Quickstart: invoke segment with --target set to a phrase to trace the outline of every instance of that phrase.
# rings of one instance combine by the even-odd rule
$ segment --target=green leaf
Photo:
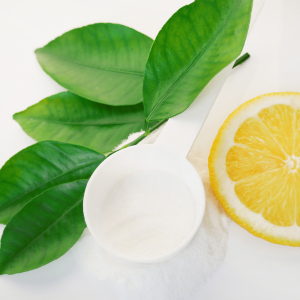
[[[1,240],[0,259],[0,275],[5,274],[12,274],[19,273],[35,269],[47,264],[65,254],[78,240],[86,226],[83,214],[83,197],[87,180],[81,180],[59,185],[48,190],[35,198],[29,203],[17,214],[13,217],[4,230]]]
[[[55,39],[45,46],[35,51],[38,61],[45,72],[49,75],[58,83],[70,91],[87,99],[101,103],[111,105],[130,105],[139,103],[143,101],[142,90],[142,84],[146,61],[152,44],[153,40],[145,35],[133,29],[119,24],[99,23],[72,30]]]
[[[49,140],[53,140],[75,144],[87,147],[100,152],[105,153],[110,152],[132,133],[141,131],[144,127],[145,122],[143,104],[141,103],[136,105],[126,106],[108,106],[90,101],[69,92],[63,92],[47,98],[23,111],[14,115],[14,119],[20,124],[25,132],[37,141]]]
[[[143,89],[145,112],[147,121],[163,120],[178,114],[188,108],[195,98],[215,75],[234,60],[241,53],[246,37],[250,20],[252,5],[252,0],[207,0],[203,1],[197,1],[178,10],[167,22],[162,28],[154,42],[146,65]]]
[[[79,146],[57,142],[47,141],[35,144],[21,151],[8,160],[0,170],[0,223],[7,224],[12,217],[29,202],[34,198],[48,189],[57,185],[81,179],[88,179],[96,168],[106,157],[92,150]]]

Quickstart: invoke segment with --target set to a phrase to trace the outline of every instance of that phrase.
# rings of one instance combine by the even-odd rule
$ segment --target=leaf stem
[[[150,123],[146,118],[145,121],[145,132],[146,136],[150,134],[151,133],[149,129],[149,123]]]
[[[245,54],[241,56],[241,57],[236,60],[232,68],[234,68],[239,65],[243,63],[248,59],[250,58],[250,54],[249,53],[245,53]]]

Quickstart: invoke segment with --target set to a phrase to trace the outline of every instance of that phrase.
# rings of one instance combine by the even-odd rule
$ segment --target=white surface
[[[63,90],[42,71],[36,62],[33,51],[67,30],[96,22],[116,22],[130,26],[153,37],[164,23],[177,9],[191,1],[169,0],[134,0],[129,1],[103,0],[44,1],[40,0],[0,0],[0,33],[1,37],[0,58],[0,138],[1,142],[0,157],[0,165],[18,151],[33,143],[11,118],[12,114],[25,108],[50,95]],[[274,91],[300,91],[300,41],[299,36],[300,20],[299,16],[300,0],[266,0],[266,4],[246,46],[246,50],[251,54],[250,60],[233,70],[218,102],[214,105],[212,113],[205,124],[199,137],[203,142],[200,149],[206,155],[219,126],[231,111],[244,101],[261,94]],[[299,299],[300,257],[299,249],[269,243],[253,236],[232,222],[229,238],[228,252],[224,263],[220,269],[194,297],[187,296],[184,300],[201,299],[244,300],[251,299]],[[0,299],[14,300],[41,299],[41,292],[43,299],[107,299],[98,285],[98,281],[77,265],[73,250],[62,258],[38,270],[18,275],[0,277]]]
[[[202,220],[205,209],[205,196],[202,182],[195,169],[185,158],[167,149],[158,146],[150,145],[138,145],[123,149],[110,156],[102,163],[97,168],[92,175],[87,185],[84,196],[83,206],[85,219],[89,230],[94,237],[104,248],[120,257],[130,261],[149,263],[154,262],[159,262],[172,257],[182,251],[191,240],[195,234]],[[102,235],[101,222],[99,219],[99,212],[105,204],[107,194],[121,180],[127,176],[144,170],[163,171],[174,175],[185,184],[192,196],[195,207],[195,222],[193,227],[182,243],[178,245],[168,252],[155,257],[147,258],[134,257],[116,250],[109,246],[109,241]],[[165,188],[164,192],[168,192]]]

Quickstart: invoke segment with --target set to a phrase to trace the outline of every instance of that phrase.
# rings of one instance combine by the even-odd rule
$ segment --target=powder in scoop
[[[106,242],[107,246],[121,254],[139,259],[154,258],[170,251],[183,242],[191,232],[195,224],[196,212],[194,200],[192,195],[188,188],[182,180],[169,172],[150,170],[135,173],[125,177],[114,186],[107,195],[99,214],[101,233]]]

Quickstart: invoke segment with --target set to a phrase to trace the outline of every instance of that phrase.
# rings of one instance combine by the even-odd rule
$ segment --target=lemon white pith
[[[220,202],[232,219],[250,232],[271,242],[294,246],[300,246],[300,93],[287,92],[283,93],[273,93],[260,96],[245,103],[235,110],[226,120],[220,129],[212,147],[209,158],[209,168],[211,183]]]

